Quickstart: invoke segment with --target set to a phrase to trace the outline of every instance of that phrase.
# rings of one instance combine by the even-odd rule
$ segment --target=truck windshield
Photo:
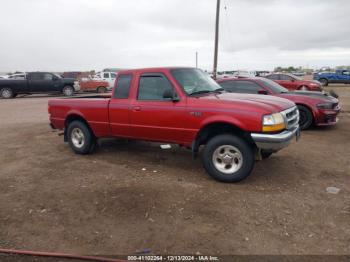
[[[208,93],[220,91],[224,90],[207,74],[201,70],[197,69],[189,68],[183,68],[181,69],[175,69],[171,70],[171,73],[174,77],[178,83],[183,89],[187,95],[191,96],[192,95]]]
[[[263,84],[267,87],[274,93],[285,93],[289,92],[288,90],[277,83],[269,79],[263,78],[259,78],[262,83],[263,81]]]

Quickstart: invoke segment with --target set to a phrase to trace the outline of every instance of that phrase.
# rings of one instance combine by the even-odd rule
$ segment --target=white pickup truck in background
[[[93,79],[97,80],[106,81],[109,83],[109,87],[108,90],[111,90],[113,88],[115,80],[117,76],[117,74],[113,72],[97,72],[93,77]]]

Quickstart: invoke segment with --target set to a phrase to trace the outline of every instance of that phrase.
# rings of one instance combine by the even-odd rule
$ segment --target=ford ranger
[[[192,150],[193,157],[197,156],[201,147],[202,162],[207,173],[215,179],[225,182],[236,182],[244,179],[250,175],[255,164],[255,160],[265,158],[285,147],[295,138],[299,138],[299,113],[296,106],[292,101],[278,97],[243,94],[226,93],[209,75],[198,69],[190,68],[153,68],[122,71],[118,75],[111,97],[104,95],[93,97],[51,99],[48,104],[48,108],[51,125],[54,129],[64,130],[64,138],[76,154],[87,154],[92,152],[95,147],[97,138],[113,137],[162,142],[179,144]]]

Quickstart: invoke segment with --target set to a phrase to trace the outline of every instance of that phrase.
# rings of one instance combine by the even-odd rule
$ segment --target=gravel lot
[[[134,254],[139,250],[150,249],[152,254],[193,254],[197,253],[217,255],[234,254],[350,254],[350,86],[332,86],[340,95],[343,109],[339,124],[335,127],[315,129],[303,132],[301,140],[267,160],[258,162],[250,178],[240,184],[224,184],[216,182],[207,176],[202,168],[200,160],[192,161],[190,151],[174,146],[169,150],[161,150],[158,143],[130,142],[110,139],[103,141],[95,154],[87,156],[76,156],[63,141],[63,137],[49,128],[47,110],[48,96],[32,96],[0,101],[0,247],[32,250],[66,252],[70,253],[111,255]],[[338,194],[328,194],[325,189],[331,186],[341,188]]]

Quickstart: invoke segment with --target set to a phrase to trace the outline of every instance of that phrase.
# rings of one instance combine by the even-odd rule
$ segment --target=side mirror
[[[266,90],[262,89],[261,88],[258,92],[258,94],[264,95],[268,95],[268,92]]]
[[[179,100],[179,99],[174,91],[175,90],[170,89],[166,89],[163,94],[163,99],[166,100],[172,101],[174,102],[178,102]]]
[[[58,79],[59,78],[54,76],[52,79],[53,81],[57,81]]]

